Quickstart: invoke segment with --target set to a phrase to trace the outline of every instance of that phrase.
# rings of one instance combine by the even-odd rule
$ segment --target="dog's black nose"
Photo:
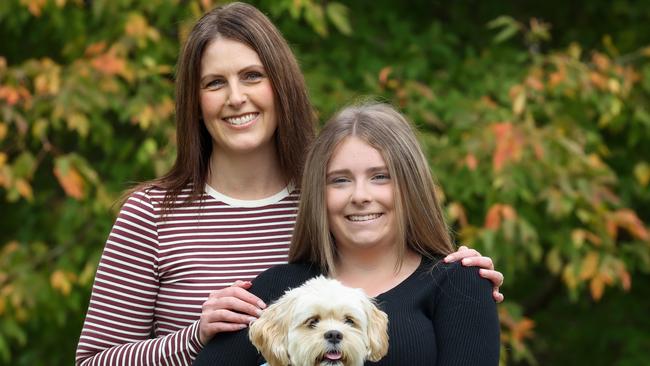
[[[327,331],[324,335],[324,338],[329,342],[333,344],[337,344],[338,343],[342,340],[343,336],[344,335],[340,332],[336,330],[329,330],[331,331]]]

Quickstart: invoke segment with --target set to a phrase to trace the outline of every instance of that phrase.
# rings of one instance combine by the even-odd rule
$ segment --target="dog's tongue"
[[[337,351],[329,351],[325,356],[326,359],[331,360],[338,360],[342,357],[341,352]]]

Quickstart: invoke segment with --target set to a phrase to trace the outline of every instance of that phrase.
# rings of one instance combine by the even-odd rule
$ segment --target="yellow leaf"
[[[650,46],[648,46],[644,47],[641,51],[641,54],[647,57],[650,57]]]
[[[127,35],[133,36],[137,38],[146,37],[148,26],[147,20],[141,15],[137,13],[133,13],[129,15],[125,25],[125,31]]]
[[[8,129],[7,124],[4,124],[6,123],[0,121],[0,141],[4,140],[5,136],[6,137]]]
[[[650,181],[650,166],[648,163],[644,162],[640,162],[635,165],[634,169],[634,173],[635,177],[641,186],[646,187]],[[0,140],[2,140],[2,137],[0,137]]]
[[[0,152],[0,167],[3,167],[5,164],[7,160],[7,156],[4,152]]]
[[[553,248],[548,254],[546,258],[546,264],[548,269],[554,274],[559,274],[562,268],[562,261],[561,257],[560,252],[557,248]]]
[[[89,122],[86,116],[80,113],[72,113],[66,120],[68,128],[71,130],[76,130],[80,136],[85,137],[87,136],[89,129]]]
[[[15,183],[15,187],[20,195],[21,196],[29,201],[33,200],[33,193],[31,185],[26,181],[24,179],[20,178],[21,179],[17,179]]]
[[[72,287],[68,276],[61,270],[57,270],[51,274],[50,281],[51,285],[54,289],[59,290],[62,294],[67,295],[70,293]]]
[[[76,169],[72,166],[68,166],[67,169],[62,169],[61,165],[57,164],[54,169],[54,174],[67,195],[72,197],[80,201],[84,196],[84,183],[83,179]]]
[[[599,255],[597,252],[591,251],[586,256],[582,263],[580,275],[579,276],[580,280],[587,280],[595,276],[598,267],[599,261]]]
[[[563,271],[563,277],[564,281],[569,288],[571,289],[575,289],[577,287],[578,281],[574,273],[573,266],[569,264],[570,265],[566,265]]]
[[[20,245],[18,241],[13,240],[4,245],[2,249],[2,257],[5,258],[15,252],[20,248]]]
[[[468,225],[467,217],[464,209],[462,205],[458,202],[453,202],[449,204],[448,209],[449,217],[452,222],[458,221],[461,228]]]
[[[526,96],[525,92],[520,92],[516,97],[513,102],[513,105],[512,109],[514,114],[517,115],[521,115],[525,108],[526,102]]]

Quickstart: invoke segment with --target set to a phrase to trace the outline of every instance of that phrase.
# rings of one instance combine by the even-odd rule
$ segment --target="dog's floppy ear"
[[[368,356],[368,360],[375,362],[380,360],[387,354],[389,345],[388,340],[388,333],[387,329],[388,323],[388,316],[382,311],[370,300],[363,302],[368,319],[367,335],[369,343]]]
[[[249,337],[252,343],[261,353],[270,366],[282,365],[281,366],[289,365],[290,361],[288,353],[288,342],[287,337],[296,296],[288,296],[284,296],[264,310],[261,316],[251,324],[249,331]]]

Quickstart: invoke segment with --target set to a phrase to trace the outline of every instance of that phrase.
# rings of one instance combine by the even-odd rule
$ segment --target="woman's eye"
[[[261,73],[256,71],[250,71],[252,72],[247,72],[243,75],[243,79],[246,81],[257,81],[263,78],[265,76]]]
[[[220,79],[215,79],[215,80],[208,82],[205,86],[206,89],[218,89],[224,85],[225,83],[225,81]]]

